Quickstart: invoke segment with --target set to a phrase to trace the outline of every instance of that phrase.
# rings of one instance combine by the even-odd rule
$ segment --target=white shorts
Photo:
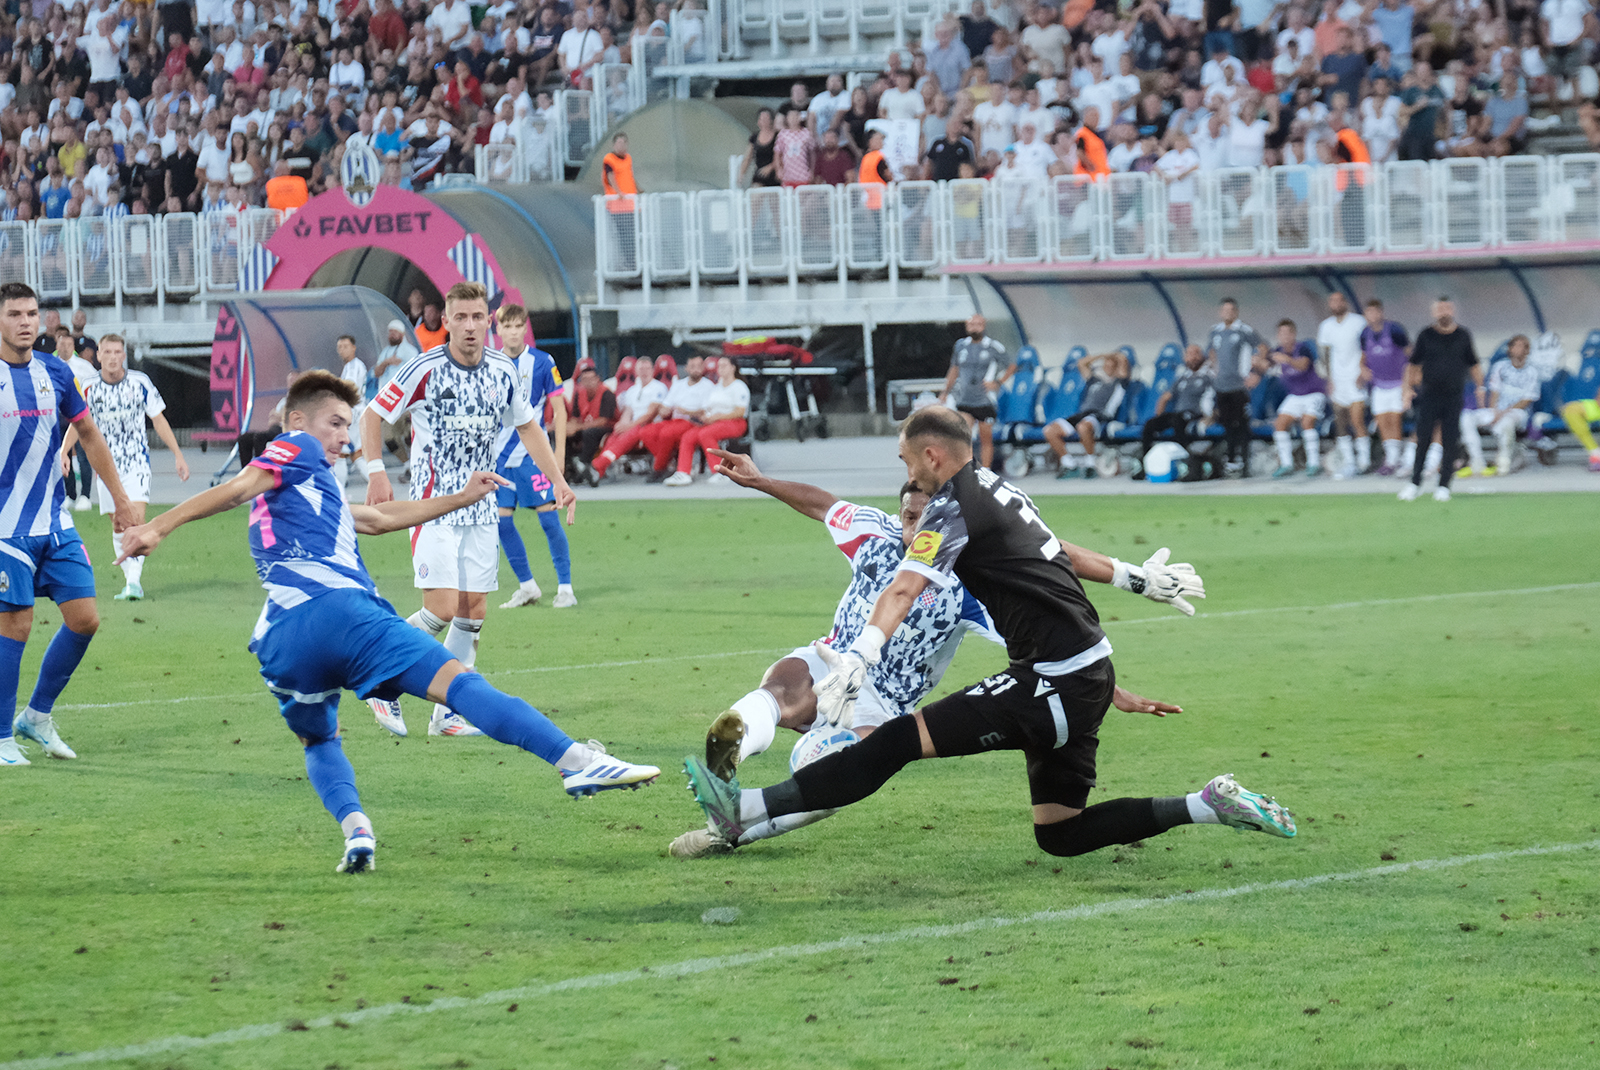
[[[1463,428],[1474,427],[1481,429],[1489,428],[1495,424],[1494,416],[1495,410],[1491,408],[1477,408],[1479,409],[1463,410],[1461,424]],[[1510,419],[1512,424],[1517,431],[1525,430],[1528,423],[1528,409],[1513,409],[1507,411],[1503,416]]]
[[[1322,392],[1312,394],[1296,395],[1292,394],[1285,397],[1278,409],[1278,416],[1289,416],[1297,419],[1309,416],[1318,421],[1325,415],[1326,397]]]
[[[874,728],[908,712],[895,707],[880,696],[869,676],[864,683],[855,705],[853,727],[857,731],[863,728]],[[811,645],[795,649],[787,656],[805,661],[811,673],[813,685],[820,683],[829,673],[829,669]]]
[[[499,528],[494,524],[449,525],[434,523],[411,529],[413,544],[414,587],[421,589],[451,589],[468,592],[492,592],[498,589]]]
[[[1403,399],[1403,387],[1399,386],[1387,387],[1380,387],[1374,386],[1371,391],[1370,407],[1374,415],[1394,413],[1398,414],[1404,412]]]
[[[118,475],[129,501],[149,502],[150,469],[147,467],[141,470],[126,472],[119,470]],[[114,512],[114,504],[108,487],[103,479],[96,478],[95,481],[101,514],[110,514]]]
[[[1367,400],[1367,393],[1366,389],[1353,380],[1341,382],[1337,380],[1332,382],[1331,399],[1333,406],[1341,408],[1349,407],[1357,404],[1364,404]]]

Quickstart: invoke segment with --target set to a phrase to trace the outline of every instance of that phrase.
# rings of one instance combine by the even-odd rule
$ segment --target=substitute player
[[[536,604],[543,595],[529,565],[526,548],[513,520],[517,506],[534,510],[544,531],[559,586],[552,607],[565,608],[577,605],[571,582],[570,547],[555,505],[553,485],[529,456],[510,420],[509,409],[495,444],[496,472],[512,483],[497,492],[499,542],[520,585],[501,609]],[[551,354],[527,345],[528,317],[522,305],[508,304],[501,307],[496,316],[503,353],[517,366],[520,389],[525,393],[543,435],[545,400],[553,398],[554,456],[558,470],[564,470],[567,412],[562,381]]]
[[[992,426],[998,412],[989,394],[999,389],[1016,371],[1016,364],[1007,362],[1006,347],[986,334],[986,317],[975,313],[966,322],[967,336],[955,342],[944,388],[939,397],[940,404],[950,404],[963,415],[969,428],[977,427],[981,464],[984,468],[991,467],[993,455]]]
[[[1380,476],[1392,476],[1408,463],[1403,459],[1402,416],[1408,406],[1404,390],[1405,370],[1410,352],[1410,339],[1403,325],[1385,318],[1383,302],[1376,297],[1367,299],[1364,306],[1364,326],[1361,336],[1363,369],[1368,375],[1371,387],[1371,405],[1383,448],[1383,463],[1378,470]]]
[[[375,837],[354,785],[354,770],[341,748],[337,712],[341,691],[349,688],[362,697],[412,694],[469,711],[486,735],[539,756],[561,772],[566,792],[573,797],[651,782],[660,770],[611,758],[597,742],[576,743],[529,703],[501,692],[408,624],[379,596],[360,556],[356,537],[411,528],[485,501],[502,480],[486,471],[469,472],[456,490],[415,501],[349,506],[331,474],[349,441],[353,407],[361,400],[353,386],[323,369],[302,374],[286,396],[285,431],[236,477],[123,534],[126,554],[148,554],[182,524],[250,503],[249,544],[267,598],[249,645],[289,727],[303,743],[309,780],[346,837],[337,871],[352,873],[374,868]]]
[[[74,375],[63,360],[32,349],[40,327],[37,294],[24,283],[0,284],[0,450],[5,458],[5,479],[0,484],[0,691],[0,767],[30,765],[13,733],[40,744],[49,758],[72,759],[77,755],[62,739],[52,717],[53,705],[83,656],[99,624],[92,568],[85,546],[63,507],[66,499],[60,462],[64,426],[73,425],[91,466],[108,488],[113,505],[113,529],[120,532],[132,524],[132,511],[108,447],[96,425]],[[34,600],[41,594],[58,603],[63,623],[47,646],[33,694],[22,714],[15,714],[21,658],[32,628]]]
[[[164,399],[146,374],[126,368],[126,341],[115,333],[102,336],[99,345],[101,367],[94,377],[83,383],[90,410],[106,441],[132,509],[132,524],[143,524],[149,497],[152,470],[146,425],[147,418],[173,456],[176,473],[182,481],[187,481],[191,473],[176,438],[164,414]],[[121,535],[113,531],[112,545],[125,577],[125,587],[113,599],[134,601],[143,599],[142,577],[143,557],[123,558]],[[98,484],[101,513],[112,513],[115,507],[103,480]],[[69,429],[63,447],[64,466],[77,439],[76,429]]]
[[[1027,759],[1036,841],[1048,854],[1074,855],[1154,836],[1182,823],[1219,823],[1292,837],[1295,822],[1276,802],[1242,789],[1228,774],[1212,779],[1200,792],[1163,798],[1119,799],[1086,806],[1094,778],[1099,726],[1116,693],[1111,647],[1080,584],[1080,574],[1194,612],[1186,598],[1204,596],[1203,585],[1188,565],[1168,565],[1168,550],[1158,550],[1141,568],[1062,542],[1044,525],[1027,496],[991,471],[975,468],[965,424],[950,410],[930,406],[910,416],[901,429],[900,450],[913,484],[934,492],[896,577],[876,601],[867,628],[837,659],[838,667],[816,686],[819,713],[834,724],[847,722],[870,665],[880,660],[885,644],[926,590],[961,583],[987,608],[1008,645],[1009,669],[901,718],[889,720],[865,739],[799,769],[792,779],[763,790],[746,790],[717,777],[696,757],[685,762],[691,786],[711,821],[731,843],[766,820],[854,803],[872,794],[903,767],[916,759],[1021,749]]]
[[[487,293],[481,284],[465,282],[454,285],[446,296],[447,341],[424,352],[403,366],[363,413],[362,439],[369,477],[366,505],[376,505],[393,500],[393,491],[381,460],[380,421],[392,424],[409,412],[413,420],[411,497],[417,501],[462,489],[472,472],[494,468],[494,444],[503,419],[508,415],[524,448],[554,486],[554,501],[573,522],[576,503],[520,383],[517,366],[500,351],[485,347],[489,324]],[[423,607],[408,620],[434,637],[445,631],[444,645],[466,668],[473,666],[489,593],[498,587],[499,530],[494,504],[481,500],[415,527],[412,533],[414,584],[424,592]],[[432,713],[429,735],[480,734],[460,715],[439,704]],[[381,725],[402,736],[406,731],[397,701],[386,707],[382,702],[370,703]]]
[[[1317,342],[1327,360],[1329,400],[1332,404],[1335,423],[1335,444],[1340,463],[1334,472],[1335,478],[1346,479],[1368,472],[1371,462],[1371,445],[1365,410],[1370,372],[1364,367],[1362,337],[1368,325],[1364,318],[1353,313],[1345,294],[1336,291],[1328,296],[1329,315],[1318,327]]]

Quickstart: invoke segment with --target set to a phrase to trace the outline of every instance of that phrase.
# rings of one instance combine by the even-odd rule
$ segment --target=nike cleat
[[[591,797],[601,791],[628,788],[634,790],[653,782],[660,776],[660,769],[654,766],[630,763],[608,755],[603,745],[595,740],[588,740],[587,745],[596,755],[581,771],[561,771],[564,789],[573,798]]]
[[[1217,814],[1221,824],[1240,829],[1249,829],[1287,838],[1296,836],[1296,825],[1290,812],[1271,798],[1247,790],[1238,785],[1231,774],[1225,774],[1212,779],[1200,792],[1201,800]]]
[[[673,840],[669,847],[669,854],[673,857],[685,859],[704,857],[709,855],[729,853],[734,849],[728,842],[706,828],[698,828],[687,831]]]
[[[708,731],[706,739],[706,765],[714,775],[726,781],[734,780],[740,759],[740,745],[746,733],[746,727],[740,714],[735,710],[730,709],[717,717]]]
[[[23,750],[12,736],[0,740],[0,767],[27,766],[32,764],[25,755]]]
[[[75,759],[77,755],[61,738],[51,716],[47,716],[37,723],[31,722],[26,711],[14,720],[13,729],[15,734],[41,745],[46,755],[52,758],[63,760]]]
[[[501,604],[499,608],[504,609],[515,608],[530,605],[536,605],[542,597],[542,591],[535,580],[531,579],[520,584],[507,602]]]
[[[143,600],[144,596],[142,586],[136,583],[129,582],[125,586],[122,591],[113,596],[114,600],[131,601],[136,601]]]
[[[367,703],[372,710],[379,725],[396,736],[404,738],[408,735],[408,730],[403,718],[401,705],[398,700],[385,700],[377,698],[368,698]]]
[[[723,779],[712,773],[705,763],[694,757],[685,758],[684,768],[689,780],[689,789],[707,815],[709,829],[728,843],[736,843],[746,830],[739,819],[740,801],[740,788],[736,778]]]
[[[340,862],[336,868],[336,872],[354,874],[375,869],[375,841],[369,829],[358,828],[346,839],[344,852]]]

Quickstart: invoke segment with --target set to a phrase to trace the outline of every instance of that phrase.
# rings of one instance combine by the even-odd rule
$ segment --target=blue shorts
[[[427,684],[454,656],[432,637],[406,623],[387,601],[365,590],[349,589],[324,594],[277,617],[264,636],[252,646],[268,688],[280,699],[280,711],[295,734],[316,743],[338,736],[337,710],[342,691],[351,690],[362,698],[394,699],[407,692],[424,698]]]
[[[510,480],[514,486],[499,488],[496,493],[497,507],[506,509],[532,508],[555,503],[553,484],[540,470],[534,462],[529,459],[514,467],[501,467],[496,473]]]
[[[37,595],[43,595],[58,604],[81,598],[93,598],[95,594],[93,571],[86,546],[76,530],[69,529],[42,536],[18,536],[0,540],[0,612],[9,612],[33,606]]]

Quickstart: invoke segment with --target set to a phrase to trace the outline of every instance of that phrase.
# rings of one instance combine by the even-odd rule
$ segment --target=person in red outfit
[[[685,432],[679,440],[677,471],[664,481],[666,486],[687,486],[692,482],[691,469],[696,449],[705,453],[712,476],[718,475],[720,462],[710,451],[718,447],[722,441],[743,436],[747,429],[746,416],[750,401],[750,390],[740,378],[736,361],[730,357],[722,357],[717,364],[717,382],[708,395],[698,425]]]

